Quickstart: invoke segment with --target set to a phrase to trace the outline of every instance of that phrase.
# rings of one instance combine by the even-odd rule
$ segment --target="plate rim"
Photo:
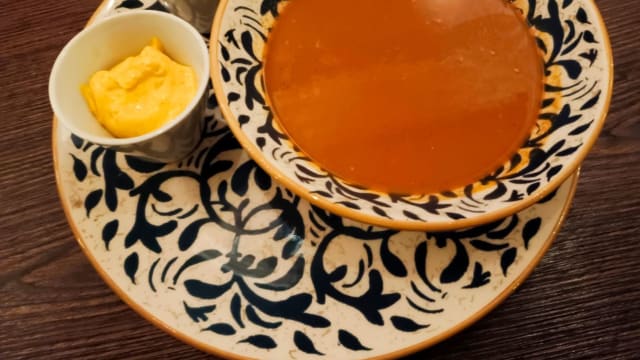
[[[77,243],[80,247],[84,255],[105,284],[131,309],[149,323],[180,341],[201,351],[228,359],[254,359],[250,357],[230,352],[190,336],[156,317],[153,313],[136,302],[128,295],[126,291],[118,286],[108,273],[99,263],[97,259],[86,244],[72,216],[71,211],[66,203],[62,183],[62,176],[59,170],[60,162],[58,156],[58,136],[61,125],[54,114],[52,120],[51,145],[53,164],[57,194],[67,222]],[[475,323],[497,307],[519,288],[535,269],[554,242],[572,206],[580,174],[580,165],[563,181],[571,180],[570,188],[560,213],[550,233],[538,251],[524,269],[499,293],[490,301],[481,308],[456,325],[437,335],[415,344],[404,348],[369,358],[370,359],[391,359],[409,355],[433,346],[459,333]],[[97,17],[114,0],[102,0],[85,25],[91,24]]]

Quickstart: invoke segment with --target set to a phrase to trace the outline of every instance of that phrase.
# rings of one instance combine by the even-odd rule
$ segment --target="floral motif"
[[[524,243],[512,243],[521,218],[517,215],[480,227],[462,231],[422,234],[415,239],[407,233],[352,222],[308,204],[277,184],[251,160],[237,161],[241,148],[228,129],[215,115],[207,118],[203,144],[190,157],[177,164],[153,163],[100,148],[71,135],[75,150],[71,154],[76,181],[82,182],[91,176],[98,188],[86,193],[84,204],[86,216],[90,218],[101,201],[112,219],[104,222],[102,233],[105,249],[109,250],[116,246],[129,251],[122,265],[130,281],[137,286],[148,286],[154,293],[162,286],[172,289],[183,288],[186,295],[183,301],[184,312],[196,323],[203,324],[202,330],[225,336],[236,335],[251,326],[264,332],[248,335],[237,341],[266,349],[279,346],[264,330],[278,329],[287,321],[298,323],[299,327],[292,335],[294,344],[301,350],[311,353],[323,353],[302,330],[306,328],[328,328],[332,323],[328,318],[311,309],[313,304],[322,305],[331,300],[356,310],[366,322],[379,327],[390,323],[397,331],[414,332],[429,327],[428,318],[418,320],[393,311],[394,305],[403,302],[419,313],[430,315],[445,311],[437,301],[447,294],[443,289],[453,285],[462,289],[473,289],[487,285],[495,276],[506,276],[519,251],[526,251],[529,242],[537,234],[541,220],[537,217],[529,219],[516,238]],[[438,251],[450,246],[455,250],[437,277],[429,271],[428,251]],[[135,218],[129,229],[122,229],[119,224],[118,203],[123,196],[135,201]],[[339,329],[338,341],[347,348],[363,352],[376,344],[364,344],[349,329]],[[189,198],[191,205],[185,207],[172,204],[177,195],[167,185],[172,182],[193,187],[198,192]],[[385,291],[385,278],[407,279],[412,271],[418,275],[409,280],[411,292]],[[495,253],[502,269],[498,274],[485,270],[482,260],[473,260],[478,252]],[[257,254],[243,244],[253,241],[272,241],[270,254]],[[334,264],[346,242],[352,243],[353,257],[340,264]],[[215,321],[210,317],[224,306],[228,306],[228,321]],[[165,254],[165,243],[175,238],[177,252],[169,257]],[[140,273],[142,258],[154,259],[145,274]],[[301,252],[305,242],[310,242],[315,252],[305,254]],[[394,252],[400,243],[404,249],[402,255]],[[208,238],[211,233],[216,234],[215,242]],[[247,195],[261,193],[260,197]]]

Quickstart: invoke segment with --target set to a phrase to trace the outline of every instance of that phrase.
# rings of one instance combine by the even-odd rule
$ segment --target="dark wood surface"
[[[203,359],[209,356],[159,330],[132,311],[102,281],[82,253],[67,224],[56,193],[51,154],[51,113],[47,92],[48,77],[53,61],[66,42],[80,30],[101,0],[75,1],[3,0],[0,24],[0,82],[2,89],[0,111],[0,359],[75,359],[80,358],[103,359],[145,358]],[[415,359],[483,358],[490,359],[630,359],[640,356],[640,0],[598,0],[598,4],[610,32],[616,65],[614,95],[608,119],[600,138],[584,164],[573,207],[555,243],[532,275],[516,293],[489,315],[453,338],[415,355]]]

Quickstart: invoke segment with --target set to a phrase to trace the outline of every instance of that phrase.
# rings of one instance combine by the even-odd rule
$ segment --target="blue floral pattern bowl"
[[[265,171],[294,192],[315,205],[339,215],[372,224],[393,228],[417,230],[450,230],[487,223],[512,214],[531,205],[551,192],[575,171],[594,143],[603,125],[611,96],[613,74],[611,48],[606,30],[595,4],[589,0],[516,0],[511,2],[522,11],[536,36],[538,45],[544,56],[545,87],[537,123],[528,140],[509,161],[477,182],[463,187],[439,193],[404,196],[378,192],[352,185],[325,171],[297,149],[277,123],[266,99],[262,78],[263,50],[271,27],[287,2],[278,0],[222,0],[219,5],[212,31],[212,80],[222,112],[235,136],[250,155]]]

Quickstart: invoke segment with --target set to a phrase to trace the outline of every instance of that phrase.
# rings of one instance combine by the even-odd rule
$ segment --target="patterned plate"
[[[317,209],[277,184],[247,156],[222,120],[214,97],[211,93],[203,141],[192,155],[178,164],[152,163],[89,144],[54,123],[53,145],[55,168],[62,205],[77,239],[93,265],[115,292],[140,314],[164,330],[201,349],[230,358],[248,357],[265,359],[304,358],[348,359],[399,356],[429,346],[463,329],[498,305],[529,275],[551,243],[569,207],[576,184],[577,174],[535,206],[502,220],[476,228],[442,233],[400,232],[357,223]],[[143,6],[161,9],[160,3],[128,1],[105,3],[98,16]]]

